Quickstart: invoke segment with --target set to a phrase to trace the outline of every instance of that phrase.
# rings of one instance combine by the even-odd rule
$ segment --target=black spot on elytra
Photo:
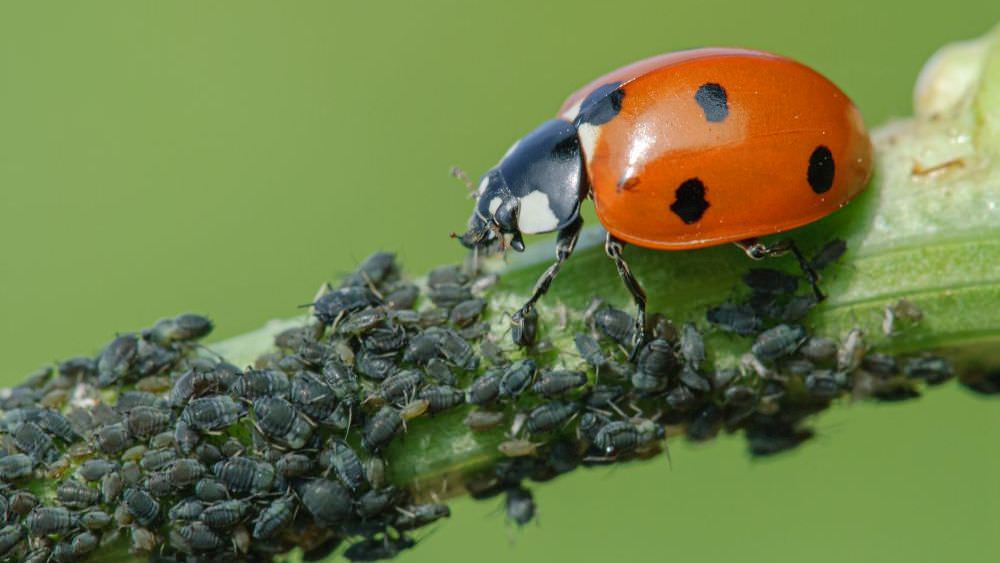
[[[699,87],[695,95],[696,102],[700,105],[704,112],[706,120],[713,122],[722,122],[728,115],[728,102],[725,89],[720,85],[716,83],[705,83]]]
[[[601,125],[608,122],[620,112],[625,93],[619,88],[622,82],[613,82],[599,87],[590,93],[581,104],[579,112],[573,123],[578,127],[584,123],[595,125]]]
[[[835,174],[835,164],[831,151],[826,146],[820,145],[814,149],[810,157],[807,173],[807,180],[813,191],[818,194],[824,193],[832,187]]]
[[[706,189],[703,183],[697,178],[692,178],[683,182],[677,189],[675,193],[676,199],[674,203],[670,205],[670,209],[674,213],[686,224],[691,224],[697,222],[701,218],[705,211],[710,205],[705,198]]]

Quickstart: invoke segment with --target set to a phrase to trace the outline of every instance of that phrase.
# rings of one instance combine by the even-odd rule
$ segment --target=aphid
[[[389,326],[376,328],[371,330],[362,337],[362,344],[363,348],[376,354],[383,354],[397,351],[403,349],[407,343],[407,335],[405,329],[398,325],[393,324]]]
[[[126,427],[130,434],[142,439],[146,439],[163,431],[169,426],[172,416],[170,411],[150,406],[140,406],[129,410],[126,419]]]
[[[220,548],[225,545],[225,540],[208,526],[204,523],[197,521],[193,521],[179,528],[179,534],[187,543],[193,551],[212,551]]]
[[[722,413],[714,404],[708,403],[693,417],[686,429],[686,434],[689,439],[695,441],[705,441],[715,436],[718,432],[721,426]]]
[[[805,378],[804,383],[806,390],[813,396],[824,399],[831,399],[836,397],[840,392],[840,385],[832,371],[828,370],[818,370],[811,373]]]
[[[494,368],[488,370],[482,375],[476,378],[469,386],[466,390],[466,401],[471,404],[481,405],[493,402],[499,397],[500,389],[500,382],[506,370]]]
[[[661,339],[655,339],[648,342],[641,350],[638,356],[637,366],[639,371],[651,376],[658,378],[666,378],[676,370],[679,364],[675,353],[671,344],[665,340]]]
[[[680,354],[685,363],[697,369],[705,360],[705,352],[704,341],[701,334],[693,323],[686,323],[681,327],[680,340]]]
[[[298,495],[307,511],[311,514],[318,524],[324,526],[335,524],[349,517],[353,508],[353,504],[350,494],[347,489],[338,483],[327,479],[317,478],[301,482],[297,488]]]
[[[100,494],[98,490],[78,481],[72,479],[68,479],[59,484],[56,490],[56,497],[59,502],[64,505],[71,508],[81,509],[97,503]]]
[[[0,480],[7,482],[11,482],[28,477],[33,473],[34,461],[31,456],[24,454],[14,454],[0,458]]]
[[[487,339],[479,343],[479,352],[493,367],[502,367],[511,362],[507,357],[507,353],[494,341]]]
[[[476,409],[469,412],[464,420],[464,424],[469,427],[471,431],[480,432],[487,431],[496,428],[507,418],[503,412],[489,411],[480,409]]]
[[[867,349],[864,340],[864,333],[858,328],[852,328],[848,333],[842,345],[837,349],[836,356],[836,365],[838,371],[849,372],[856,370],[861,364]]]
[[[254,539],[262,540],[271,538],[275,533],[290,522],[294,515],[295,498],[290,495],[285,495],[270,503],[260,512],[254,521],[254,525],[252,533]]]
[[[334,396],[341,401],[356,402],[360,387],[357,377],[350,368],[339,362],[333,361],[329,361],[324,364],[322,375],[324,380],[333,392]]]
[[[331,325],[344,313],[359,310],[377,303],[377,298],[367,286],[349,286],[330,291],[319,297],[313,304],[313,314],[323,325]]]
[[[923,319],[923,313],[917,306],[907,299],[901,299],[895,303],[886,306],[883,311],[882,331],[887,336],[893,336],[896,332],[896,320],[898,319],[904,322],[904,324],[917,324]]]
[[[457,385],[457,379],[455,375],[444,361],[435,357],[426,363],[425,370],[426,374],[432,379],[438,383],[444,385]]]
[[[693,390],[703,393],[707,393],[711,391],[711,383],[703,376],[693,369],[693,367],[689,365],[685,365],[681,370],[679,379],[684,385]]]
[[[521,439],[513,439],[502,442],[497,449],[504,455],[510,457],[518,457],[534,455],[541,444]]]
[[[312,428],[301,414],[297,412],[294,406],[284,399],[276,397],[262,397],[253,402],[253,411],[256,427],[265,435],[284,444],[293,449],[299,449],[304,446],[312,432]]]
[[[256,493],[269,491],[275,479],[276,474],[273,464],[245,457],[234,457],[218,463],[213,468],[214,474],[225,486],[228,490],[237,493]]]
[[[222,443],[220,450],[224,457],[231,457],[240,455],[245,451],[245,447],[239,439],[231,436]]]
[[[634,345],[637,325],[636,321],[626,312],[607,305],[603,305],[596,309],[591,316],[591,320],[595,328],[606,337],[624,347],[630,347]]]
[[[97,536],[91,532],[85,531],[73,537],[69,542],[63,541],[58,544],[52,554],[52,558],[58,561],[78,561],[85,557],[96,549],[99,541]]]
[[[216,502],[228,498],[228,491],[225,485],[215,479],[205,478],[201,478],[195,485],[195,494],[198,499],[207,502]]]
[[[383,488],[386,484],[386,465],[382,458],[377,456],[370,456],[364,463],[366,481],[374,488]]]
[[[369,307],[352,313],[345,318],[337,325],[336,330],[337,334],[346,335],[359,336],[375,328],[388,318],[388,313],[383,307]]]
[[[523,526],[530,522],[534,517],[536,508],[532,493],[526,488],[518,486],[507,489],[505,502],[506,514],[507,520],[519,526]]]
[[[239,418],[241,409],[229,395],[215,395],[191,400],[182,412],[180,419],[194,430],[205,431],[213,431],[225,429],[235,423]]]
[[[424,399],[416,399],[410,401],[401,407],[400,410],[401,417],[406,421],[412,420],[420,417],[427,413],[429,408],[429,402]]]
[[[396,500],[399,495],[398,491],[393,485],[385,488],[375,489],[368,491],[359,497],[356,506],[357,513],[363,519],[367,519],[372,518],[386,511]]]
[[[123,499],[128,512],[134,517],[136,521],[145,526],[155,523],[158,518],[160,506],[158,502],[146,492],[141,489],[133,488],[127,488],[124,492]]]
[[[148,474],[142,485],[145,490],[155,498],[162,498],[173,493],[174,488],[171,481],[170,476],[167,472],[163,471],[153,472]]]
[[[537,342],[538,332],[538,322],[539,318],[537,310],[532,306],[515,314],[511,319],[511,338],[515,346],[522,347],[531,347]]]
[[[58,480],[69,471],[72,465],[71,459],[67,456],[61,456],[53,462],[48,464],[45,469],[45,478],[51,480]]]
[[[423,334],[431,334],[436,340],[438,351],[445,359],[454,365],[467,370],[472,370],[477,368],[479,364],[479,360],[472,345],[451,329],[432,327]]]
[[[530,386],[537,372],[537,365],[532,359],[523,359],[515,362],[505,369],[499,383],[499,394],[504,397],[512,398],[518,396]]]
[[[174,432],[175,443],[178,450],[185,455],[192,453],[198,446],[201,438],[197,431],[188,424],[185,420],[181,419],[175,423]]]
[[[156,449],[173,448],[176,444],[173,432],[166,430],[150,438],[149,444],[150,448]]]
[[[288,398],[290,386],[287,376],[283,372],[269,369],[252,369],[244,372],[242,376],[236,380],[230,388],[230,396],[251,400],[263,397],[273,397]]]
[[[320,465],[326,467],[327,471],[332,470],[340,481],[351,490],[355,492],[364,485],[364,469],[360,458],[354,450],[343,440],[335,438],[330,440],[327,448],[320,453],[319,459]]]
[[[791,354],[800,346],[807,336],[804,328],[799,325],[788,325],[782,324],[769,329],[759,334],[751,349],[754,356],[763,361],[771,361]]]
[[[465,402],[465,393],[460,389],[447,385],[427,386],[418,393],[418,398],[427,401],[429,412],[434,413],[443,411],[457,406]]]
[[[559,396],[583,386],[587,383],[587,376],[583,372],[562,370],[547,370],[542,372],[538,379],[532,386],[532,390],[536,393],[550,397],[554,397]]]
[[[459,303],[451,310],[449,319],[452,324],[458,327],[466,327],[475,322],[486,308],[486,301],[480,298],[474,298]]]
[[[398,311],[412,309],[416,302],[419,296],[419,289],[416,285],[410,284],[404,284],[397,287],[385,295],[385,306]]]
[[[177,408],[183,407],[191,398],[210,393],[221,391],[224,386],[217,374],[213,371],[204,372],[199,370],[189,369],[177,378],[170,390],[168,397],[168,401],[171,406]]]
[[[810,261],[811,267],[815,270],[821,270],[840,259],[847,249],[847,242],[841,239],[835,239],[828,242],[819,250],[815,254]]]
[[[877,375],[886,376],[896,375],[900,371],[895,357],[889,355],[877,353],[871,353],[866,355],[862,361],[862,367],[867,371]]]
[[[616,385],[598,384],[593,387],[587,395],[585,399],[587,405],[593,408],[605,409],[616,403],[619,399],[625,395],[625,390],[622,386]]]
[[[20,490],[16,490],[9,496],[9,505],[12,512],[20,516],[29,515],[39,503],[37,496],[27,491]]]
[[[953,377],[954,373],[950,364],[946,359],[935,356],[927,356],[923,357],[917,357],[908,359],[903,367],[904,374],[909,378],[914,379],[921,379],[932,385],[936,385],[944,382]]]
[[[433,332],[423,332],[410,339],[403,356],[403,362],[423,365],[440,357],[438,346],[439,337]]]
[[[396,254],[387,252],[376,252],[363,260],[355,272],[345,278],[341,286],[359,286],[378,285],[395,280],[399,277],[399,269],[395,260]]]
[[[58,367],[59,374],[71,378],[81,378],[95,376],[97,373],[97,360],[89,357],[73,357],[60,363]]]
[[[170,319],[163,319],[157,322],[152,329],[148,330],[144,335],[158,344],[166,345],[178,342],[186,342],[200,339],[208,335],[213,329],[213,322],[204,316],[193,314],[183,314]]]
[[[771,296],[794,293],[798,287],[798,279],[797,277],[778,270],[767,268],[752,268],[742,278],[744,282],[754,293]]]
[[[547,432],[556,428],[566,422],[579,411],[579,404],[560,401],[552,401],[554,402],[545,403],[538,406],[531,410],[528,414],[525,426],[528,432],[532,434]]]
[[[788,300],[788,301],[776,317],[785,322],[794,322],[803,319],[809,312],[814,307],[820,302],[813,294],[805,295],[795,296]]]
[[[5,556],[17,545],[24,539],[24,530],[22,526],[14,524],[9,524],[0,529],[0,556]]]
[[[408,506],[403,508],[396,507],[399,513],[393,523],[393,525],[397,530],[406,531],[416,529],[432,523],[442,518],[446,518],[450,516],[450,510],[447,505],[436,503],[423,504]]]
[[[370,537],[350,545],[343,554],[346,559],[353,562],[368,562],[394,558],[401,552],[411,548],[417,543],[406,535],[401,535],[394,539],[386,535],[381,538]]]
[[[129,526],[131,538],[130,553],[134,555],[142,555],[151,554],[156,548],[158,541],[157,535],[152,531],[144,527],[136,525]]]
[[[785,422],[766,419],[761,419],[747,426],[745,431],[751,455],[758,456],[772,455],[795,447],[812,437],[813,433],[810,429],[798,428]]]
[[[206,505],[204,502],[196,498],[187,498],[176,503],[168,512],[168,516],[171,521],[184,520],[188,521],[197,519],[205,509]]]
[[[98,360],[97,368],[98,374],[98,386],[105,387],[111,385],[128,376],[137,357],[139,339],[133,334],[127,334],[118,337],[109,344],[102,352]]]
[[[37,425],[31,422],[27,422],[19,425],[14,431],[13,436],[14,442],[19,450],[29,455],[36,460],[43,462],[52,462],[59,457],[59,453],[54,446],[51,438]]]
[[[136,382],[135,386],[138,391],[160,394],[169,391],[172,386],[170,378],[166,376],[156,376],[154,375],[145,377]]]
[[[115,410],[120,413],[125,413],[134,408],[141,406],[152,407],[158,399],[154,393],[133,390],[121,391],[115,406]]]
[[[205,467],[195,459],[181,459],[173,462],[167,470],[171,485],[176,488],[183,488],[194,484],[205,474]]]
[[[92,510],[82,513],[80,516],[80,524],[88,529],[94,530],[98,530],[106,528],[111,524],[112,518],[110,514],[101,510]]]
[[[376,381],[380,381],[392,375],[398,371],[397,362],[395,354],[376,354],[366,350],[362,350],[356,357],[355,368],[359,374]]]
[[[122,492],[124,487],[124,482],[119,472],[112,472],[105,475],[101,478],[101,494],[103,503],[108,504],[114,503]]]
[[[449,318],[449,311],[444,308],[428,308],[419,312],[420,326],[424,328],[437,327],[448,322]]]
[[[400,401],[407,397],[413,396],[423,381],[423,375],[420,371],[412,370],[403,370],[385,379],[380,383],[376,396],[384,402],[391,403],[395,403]]]
[[[454,283],[442,283],[430,287],[427,292],[427,296],[435,305],[444,309],[450,309],[459,304],[472,298],[472,293],[467,286],[461,285]]]
[[[59,412],[54,410],[44,409],[39,412],[38,422],[39,426],[49,433],[54,435],[67,443],[73,443],[78,437],[69,420]]]
[[[591,335],[584,333],[577,333],[574,337],[574,343],[580,355],[585,362],[598,370],[607,364],[608,360],[598,342]]]
[[[312,472],[315,464],[312,458],[304,454],[293,452],[288,452],[278,459],[275,465],[278,474],[286,478],[299,477],[304,476]]]
[[[37,507],[27,516],[26,523],[28,529],[33,536],[42,536],[59,533],[59,534],[67,532],[77,524],[77,520],[76,516],[64,507]]]
[[[246,500],[233,499],[220,502],[206,506],[198,519],[213,528],[230,528],[243,519],[250,506]]]
[[[331,416],[328,421],[333,427],[341,430],[348,431],[353,423],[360,423],[365,419],[364,414],[358,405],[346,402],[340,402],[334,412]]]
[[[382,406],[365,424],[362,434],[362,445],[370,452],[377,452],[386,447],[402,426],[403,421],[399,411],[389,406]]]
[[[707,321],[728,332],[732,332],[742,336],[749,336],[760,330],[762,324],[760,319],[749,305],[726,303],[725,304],[710,308],[707,312],[706,317]]]
[[[135,485],[140,482],[142,475],[142,471],[137,462],[131,461],[126,461],[122,466],[120,473],[124,482],[128,485]]]
[[[816,362],[825,362],[834,359],[837,353],[837,346],[834,340],[824,337],[811,336],[804,342],[799,351],[806,359]]]
[[[223,456],[221,450],[213,444],[205,442],[198,445],[194,452],[198,460],[207,466],[211,466],[223,459]]]

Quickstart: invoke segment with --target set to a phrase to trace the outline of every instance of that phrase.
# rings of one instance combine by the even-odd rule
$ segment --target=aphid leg
[[[577,218],[575,221],[558,232],[556,243],[556,260],[540,277],[535,284],[532,295],[529,299],[512,317],[512,325],[522,323],[525,315],[529,312],[537,301],[546,293],[564,261],[572,254],[578,241],[583,222],[581,218]]]
[[[645,340],[645,318],[646,294],[624,259],[622,255],[625,242],[614,237],[609,233],[606,238],[605,247],[606,254],[614,261],[619,275],[634,299],[637,309],[635,328],[633,336],[633,348],[629,357],[633,361],[637,356],[640,349]]]
[[[791,239],[784,239],[768,245],[754,238],[750,238],[734,243],[743,250],[751,259],[758,260],[768,257],[782,256],[790,252],[794,255],[802,271],[810,285],[817,301],[823,301],[826,297],[818,286],[819,277],[816,271]]]

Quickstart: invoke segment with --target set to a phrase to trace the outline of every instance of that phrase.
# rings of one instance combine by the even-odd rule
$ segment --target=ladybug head
[[[551,232],[564,228],[578,218],[580,203],[588,193],[576,129],[570,122],[551,119],[513,145],[497,165],[482,177],[476,194],[477,201],[466,232],[459,239],[465,247],[480,249],[496,245],[503,249],[509,239],[509,246],[518,252],[524,249],[522,234],[533,234]]]

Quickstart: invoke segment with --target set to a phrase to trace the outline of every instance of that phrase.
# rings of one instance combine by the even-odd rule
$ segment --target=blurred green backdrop
[[[1000,18],[996,0],[955,0],[932,6],[903,0],[616,2],[444,2],[3,2],[0,6],[0,347],[2,383],[12,383],[43,362],[94,351],[116,332],[144,327],[161,316],[189,310],[211,314],[218,324],[216,340],[253,329],[269,318],[293,315],[322,282],[350,269],[371,250],[397,250],[412,273],[462,256],[448,233],[463,226],[471,205],[447,169],[457,163],[476,174],[493,164],[513,140],[553,113],[566,94],[595,76],[632,60],[669,50],[713,44],[757,47],[793,56],[824,72],[854,97],[870,124],[909,114],[911,85],[923,61],[942,43],[981,34]],[[816,421],[821,437],[795,454],[760,463],[747,459],[739,441],[724,439],[703,448],[674,443],[672,471],[663,460],[609,471],[582,472],[537,489],[540,523],[517,533],[505,527],[500,502],[454,502],[454,516],[402,561],[783,561],[993,561],[1000,550],[1000,405],[949,386],[909,405],[847,406]]]

